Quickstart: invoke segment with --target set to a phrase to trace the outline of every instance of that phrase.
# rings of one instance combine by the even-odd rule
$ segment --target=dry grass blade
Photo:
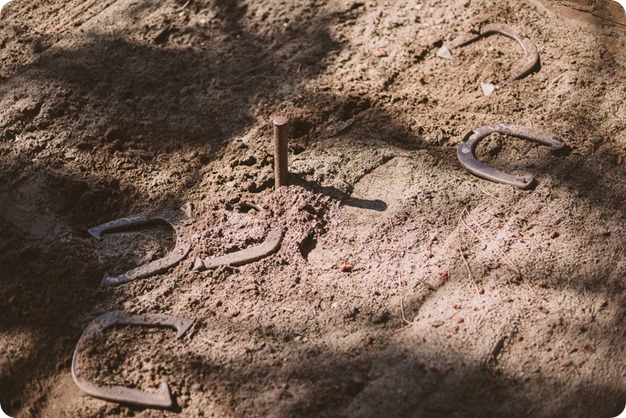
[[[403,295],[401,293],[400,295],[400,305],[401,317],[403,321],[407,324],[414,324],[414,322],[413,321],[409,321],[406,317],[404,311],[403,299]]]
[[[55,34],[62,30],[69,25],[79,16],[94,5],[95,3],[96,5],[97,0],[92,0],[80,9],[69,18],[66,22],[62,23],[57,26],[52,30],[52,34]]]
[[[400,311],[402,320],[407,324],[411,324],[411,326],[414,322],[407,319],[404,312],[403,294],[402,290],[401,277],[400,275],[398,282],[398,287],[400,299]]]
[[[481,242],[488,247],[489,247],[487,240],[482,237],[472,228],[464,221],[464,216],[471,220],[472,223],[480,230],[482,234],[488,237],[487,231],[473,218],[469,212],[466,207],[463,211],[460,217],[460,222]],[[529,281],[522,273],[520,270],[513,262],[498,246],[494,246],[495,249],[502,258],[503,258],[506,265],[521,278],[533,293],[536,297],[537,294],[531,283]]]
[[[480,290],[477,284],[475,279],[472,274],[471,269],[467,260],[467,255],[463,250],[459,241],[459,251],[468,271],[468,276],[472,282],[475,288],[477,293],[480,295]]]

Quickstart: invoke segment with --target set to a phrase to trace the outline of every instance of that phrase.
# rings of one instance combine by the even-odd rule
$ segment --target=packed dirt
[[[258,417],[443,417],[454,416],[611,417],[620,414],[626,402],[626,26],[600,19],[582,23],[566,19],[537,2],[469,0],[382,1],[178,0],[15,0],[3,9],[0,24],[0,355],[0,406],[12,417],[190,416]],[[181,340],[173,330],[134,326],[117,326],[86,340],[81,375],[96,385],[124,385],[155,393],[162,381],[169,383],[175,406],[162,411],[100,400],[82,393],[71,380],[72,355],[82,333],[92,320],[111,310],[175,315],[195,321]],[[548,148],[508,136],[492,135],[477,149],[479,159],[505,172],[534,174],[538,185],[527,191],[477,178],[459,166],[455,148],[471,129],[500,122],[532,127],[560,137],[573,150],[569,156],[552,156]],[[165,255],[175,246],[175,233],[165,225],[147,226],[94,239],[86,231],[93,226],[140,212],[184,209],[189,216],[178,231],[192,246],[188,257],[164,273],[113,287],[100,287],[104,273],[118,274]],[[522,56],[517,42],[495,34],[455,51],[451,61],[435,56],[442,44],[492,23],[511,25],[536,43],[542,61],[539,69],[521,80],[506,82]],[[257,245],[273,227],[282,227],[284,238],[278,252],[248,265],[194,271],[195,258],[210,258]],[[274,190],[272,116],[290,117],[290,186]],[[495,93],[485,97],[480,83],[499,83]]]

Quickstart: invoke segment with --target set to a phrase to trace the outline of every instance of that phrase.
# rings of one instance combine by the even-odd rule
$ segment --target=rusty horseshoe
[[[215,269],[221,266],[239,266],[259,260],[272,254],[279,249],[283,236],[282,228],[274,227],[268,233],[263,242],[255,246],[214,258],[196,259],[194,267],[194,270],[210,270]]]
[[[500,171],[486,165],[478,161],[474,154],[478,144],[481,140],[493,133],[499,133],[516,137],[532,141],[544,145],[549,146],[552,154],[559,155],[566,153],[569,149],[565,143],[559,138],[540,131],[525,127],[505,124],[495,124],[481,127],[471,131],[462,139],[457,150],[457,156],[459,161],[462,166],[476,176],[504,184],[508,184],[521,189],[526,189],[530,187],[534,184],[535,180],[533,176],[529,174],[521,176],[514,176]]]
[[[104,314],[92,321],[82,334],[77,344],[73,357],[71,371],[74,382],[81,390],[90,395],[105,400],[148,407],[163,408],[171,408],[173,403],[169,387],[166,382],[162,382],[157,393],[150,393],[135,389],[122,386],[98,386],[85,381],[79,374],[81,363],[80,353],[84,350],[87,338],[96,333],[101,332],[114,325],[134,325],[160,327],[164,327],[176,329],[178,340],[186,333],[193,323],[190,319],[160,314],[129,315],[121,311],[112,311]]]
[[[212,270],[222,266],[239,266],[259,260],[276,252],[280,247],[284,234],[282,228],[278,227],[272,227],[266,236],[263,242],[257,245],[234,252],[213,258],[207,257],[204,259],[197,257],[194,263],[193,270]],[[243,202],[242,206],[248,207],[256,210],[259,212],[265,212],[265,209],[253,203]]]
[[[453,50],[470,44],[484,37],[494,34],[500,34],[516,41],[521,47],[524,53],[524,61],[519,65],[519,69],[512,74],[510,81],[517,80],[525,77],[537,69],[540,63],[540,59],[536,45],[528,38],[523,38],[517,34],[515,30],[509,27],[495,24],[489,24],[480,29],[480,33],[469,38],[463,37],[457,38],[447,45],[444,44],[437,53],[438,57],[447,59],[451,59]]]
[[[107,232],[113,232],[137,226],[158,222],[163,223],[170,226],[176,232],[176,241],[175,248],[166,256],[130,270],[117,276],[112,276],[105,272],[101,285],[102,287],[118,285],[126,282],[151,276],[165,271],[169,268],[174,266],[186,257],[192,247],[181,239],[174,222],[171,217],[164,215],[152,215],[145,213],[140,213],[105,223],[87,230],[89,234],[98,240],[102,240],[102,235]]]

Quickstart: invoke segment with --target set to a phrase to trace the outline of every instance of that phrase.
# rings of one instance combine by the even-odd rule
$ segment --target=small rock
[[[439,57],[445,59],[452,59],[452,55],[450,49],[445,45],[444,45],[438,50],[437,55]]]
[[[192,270],[197,271],[203,268],[204,266],[204,264],[201,258],[200,257],[196,257],[193,265]]]
[[[194,204],[190,202],[186,202],[181,208],[181,209],[187,218],[192,218],[193,214]]]
[[[271,359],[268,361],[268,365],[271,367],[274,367],[279,365],[279,363],[280,363],[278,359]]]
[[[113,142],[117,140],[120,141],[125,141],[129,139],[129,135],[128,134],[123,128],[117,127],[111,127],[106,130],[106,131],[104,135],[104,138],[106,142]]]
[[[352,271],[354,266],[351,264],[344,264],[340,266],[339,267],[339,271],[344,272],[350,272]]]
[[[485,96],[489,96],[494,92],[496,88],[494,84],[490,83],[485,83],[487,84],[481,83],[481,88]]]

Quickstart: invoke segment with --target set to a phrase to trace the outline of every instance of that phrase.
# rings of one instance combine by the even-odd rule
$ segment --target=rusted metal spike
[[[288,185],[289,181],[288,160],[288,141],[289,119],[283,116],[277,116],[273,118],[274,132],[274,153],[275,175],[275,188],[277,189],[282,186]]]

